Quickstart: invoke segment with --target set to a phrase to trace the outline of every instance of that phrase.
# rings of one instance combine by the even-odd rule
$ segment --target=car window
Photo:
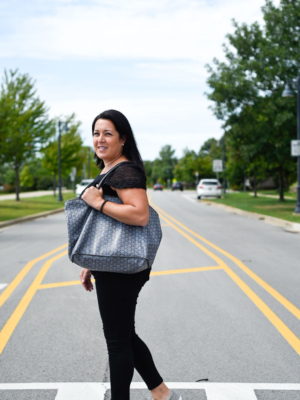
[[[219,183],[215,181],[203,181],[202,184],[209,185],[216,185]]]

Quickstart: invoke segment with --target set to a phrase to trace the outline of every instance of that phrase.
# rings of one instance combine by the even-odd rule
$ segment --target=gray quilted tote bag
[[[68,249],[69,257],[72,262],[82,267],[90,270],[112,272],[128,274],[133,274],[151,267],[153,263],[162,238],[162,234],[159,217],[155,210],[149,205],[149,222],[145,227],[129,225],[118,221],[110,217],[87,205],[81,198],[69,200],[65,204],[65,212],[67,220],[69,244]],[[122,204],[121,198],[110,196],[104,196],[105,199],[115,203]],[[109,171],[99,184],[99,189],[103,184],[104,179],[116,168],[123,163],[119,163]]]

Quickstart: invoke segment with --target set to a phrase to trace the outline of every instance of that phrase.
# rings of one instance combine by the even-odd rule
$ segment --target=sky
[[[210,104],[204,93],[210,91],[206,83],[208,76],[205,65],[212,64],[213,58],[223,59],[222,43],[226,41],[225,35],[233,31],[232,19],[250,24],[256,21],[263,23],[261,9],[265,0],[59,0],[0,0],[0,74],[3,79],[4,69],[18,69],[22,73],[27,73],[35,80],[38,96],[48,105],[50,117],[65,116],[74,113],[81,122],[81,134],[85,145],[92,145],[91,124],[95,116],[107,109],[116,109],[125,114],[133,129],[143,160],[152,160],[157,157],[162,146],[169,144],[176,150],[175,156],[181,157],[184,148],[189,148],[198,152],[202,144],[211,137],[218,139],[222,136],[221,122],[216,119],[209,108]]]

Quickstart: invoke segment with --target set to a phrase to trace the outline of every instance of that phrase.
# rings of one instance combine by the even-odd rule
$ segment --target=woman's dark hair
[[[121,112],[114,110],[107,110],[96,116],[92,124],[92,131],[93,135],[95,126],[97,120],[101,119],[110,120],[114,125],[119,135],[120,139],[127,137],[125,142],[122,150],[122,154],[126,156],[129,160],[133,162],[139,166],[144,170],[144,165],[140,153],[139,153],[132,129],[127,119]],[[96,161],[96,166],[100,169],[104,168],[104,164],[103,160],[98,157],[95,152],[94,157]]]

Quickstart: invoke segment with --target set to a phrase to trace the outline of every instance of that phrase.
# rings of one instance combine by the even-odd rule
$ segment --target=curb
[[[204,202],[208,205],[212,205],[219,208],[232,213],[239,215],[245,216],[253,219],[260,220],[268,224],[275,226],[277,226],[295,233],[300,233],[300,223],[296,223],[273,217],[262,214],[246,211],[230,206],[215,203],[204,200]]]
[[[35,214],[23,217],[10,220],[6,221],[0,222],[0,228],[1,228],[17,224],[30,221],[52,215],[57,213],[62,212],[66,209],[64,208],[65,207],[53,210]]]

